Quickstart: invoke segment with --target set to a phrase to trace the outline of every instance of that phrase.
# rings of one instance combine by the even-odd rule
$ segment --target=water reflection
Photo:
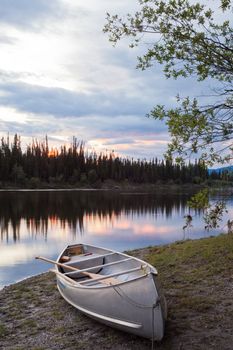
[[[69,192],[71,191],[50,191],[22,192],[1,192],[0,195],[0,224],[1,240],[7,242],[12,237],[15,242],[20,240],[21,224],[25,220],[28,233],[32,236],[40,234],[47,238],[49,226],[55,226],[65,230],[67,227],[73,235],[83,235],[85,232],[85,223],[92,222],[104,224],[104,222],[112,222],[112,224],[123,214],[127,217],[132,219],[135,217],[147,215],[154,216],[161,215],[167,218],[184,211],[186,201],[187,197],[183,195],[178,196],[157,194],[158,195],[138,194],[120,194],[112,192],[92,191],[88,192],[84,191]]]
[[[1,257],[0,262],[0,288],[23,278],[48,270],[49,266],[34,259],[35,255],[44,255],[54,259],[65,246],[77,242],[83,242],[121,251],[153,245],[159,245],[187,238],[197,238],[212,234],[218,234],[221,229],[206,233],[201,222],[199,212],[195,216],[194,227],[184,234],[182,227],[184,223],[184,215],[187,211],[186,203],[191,194],[172,194],[159,192],[155,194],[121,194],[116,192],[100,191],[27,191],[7,192],[1,191],[0,196],[0,231],[1,235],[0,246]],[[229,202],[229,212],[232,216],[233,208],[233,203]]]

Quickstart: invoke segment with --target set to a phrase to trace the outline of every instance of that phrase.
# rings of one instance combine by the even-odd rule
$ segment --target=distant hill
[[[215,173],[219,174],[223,173],[227,171],[229,172],[233,172],[233,165],[229,166],[213,169],[208,169],[208,173],[210,174],[214,172],[217,172]]]

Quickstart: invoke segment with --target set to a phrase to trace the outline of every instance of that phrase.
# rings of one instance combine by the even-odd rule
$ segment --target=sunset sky
[[[0,63],[0,136],[20,134],[24,145],[30,143],[32,138],[43,139],[47,133],[50,146],[58,146],[71,141],[73,136],[84,141],[89,149],[116,151],[119,155],[143,158],[162,157],[169,138],[165,124],[144,117],[156,103],[169,105],[174,105],[177,92],[182,96],[191,95],[202,95],[209,83],[198,84],[191,80],[182,79],[175,81],[165,79],[158,65],[144,72],[135,69],[137,56],[140,52],[136,50],[129,50],[127,42],[122,42],[114,49],[109,42],[107,35],[102,32],[105,22],[106,12],[125,14],[136,9],[137,0],[87,0],[83,1],[77,0],[0,0],[0,44],[1,48]],[[147,47],[145,42],[140,50]]]

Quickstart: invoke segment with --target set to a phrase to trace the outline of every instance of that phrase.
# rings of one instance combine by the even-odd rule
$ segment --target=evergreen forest
[[[43,142],[33,140],[23,151],[20,137],[16,134],[11,142],[9,137],[1,137],[0,148],[0,185],[3,189],[10,186],[17,187],[33,188],[66,186],[75,187],[83,187],[87,186],[101,188],[102,184],[108,180],[111,180],[117,183],[127,182],[141,184],[147,183],[152,184],[168,183],[173,184],[177,184],[194,183],[198,184],[202,183],[208,179],[208,170],[201,161],[190,162],[186,164],[178,164],[167,160],[155,158],[151,160],[136,160],[132,158],[122,158],[115,155],[114,151],[105,153],[87,152],[84,142],[78,142],[75,137],[69,146],[61,146],[60,149],[49,148],[47,136]]]

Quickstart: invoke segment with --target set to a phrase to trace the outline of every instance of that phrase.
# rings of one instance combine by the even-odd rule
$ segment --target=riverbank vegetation
[[[48,187],[54,188],[63,187],[85,187],[89,186],[99,188],[103,187],[103,184],[110,180],[116,183],[122,183],[124,182],[142,184],[151,183],[166,183],[178,185],[188,183],[201,184],[209,178],[207,169],[202,162],[197,160],[193,163],[183,164],[179,164],[166,160],[160,160],[156,158],[149,161],[145,160],[135,160],[131,158],[121,158],[115,155],[114,151],[107,153],[102,153],[98,154],[94,152],[88,153],[83,142],[79,142],[74,138],[71,146],[61,146],[60,149],[49,148],[47,136],[44,142],[39,142],[35,140],[23,151],[21,145],[20,137],[16,134],[12,142],[7,138],[2,138],[0,145],[0,188],[13,187],[39,188]]]
[[[233,308],[232,304],[233,290],[233,268],[232,264],[233,254],[233,235],[220,235],[220,236],[191,241],[192,240],[183,241],[163,246],[151,247],[128,252],[133,255],[148,261],[158,269],[160,279],[168,304],[168,316],[165,337],[161,343],[156,344],[156,349],[163,350],[176,350],[180,349],[193,350],[219,349],[230,350],[233,342]],[[51,273],[46,273],[5,288],[0,293],[0,348],[7,350],[20,350],[26,348],[30,350],[57,350],[61,349],[74,350],[79,349],[86,350],[93,349],[93,342],[96,350],[108,349],[125,350],[150,350],[150,341],[114,330],[86,317],[63,300],[55,287],[55,276]]]

